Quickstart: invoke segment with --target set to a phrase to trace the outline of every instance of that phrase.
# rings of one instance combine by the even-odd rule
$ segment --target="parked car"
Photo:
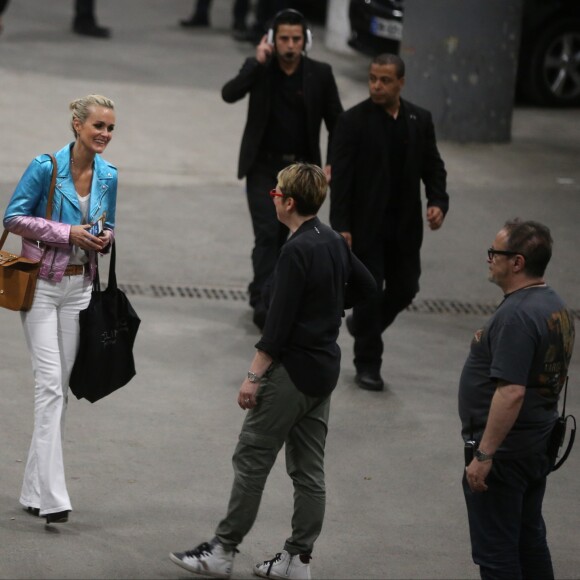
[[[363,53],[371,56],[385,52],[398,54],[403,32],[403,0],[350,0],[349,7],[349,17],[351,29],[351,33],[348,43],[351,47]]]
[[[524,4],[519,58],[517,92],[524,98],[535,104],[557,106],[580,106],[580,0],[525,0]]]
[[[524,0],[517,77],[517,95],[520,100],[543,106],[580,106],[580,0]],[[403,0],[350,0],[349,15],[351,30],[349,45],[359,51],[371,55],[387,52],[398,53],[403,33]]]
[[[325,25],[328,7],[328,0],[290,0],[290,1],[288,6],[299,11],[304,15],[310,24]]]

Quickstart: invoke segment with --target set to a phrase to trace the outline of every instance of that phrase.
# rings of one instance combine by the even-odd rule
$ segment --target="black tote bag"
[[[111,256],[107,290],[101,291],[98,269],[94,282],[91,299],[88,307],[80,312],[80,344],[69,382],[70,389],[78,399],[84,398],[93,403],[127,384],[136,375],[133,348],[138,329],[141,321],[123,291],[118,288],[115,269],[116,263],[115,243],[113,242]]]

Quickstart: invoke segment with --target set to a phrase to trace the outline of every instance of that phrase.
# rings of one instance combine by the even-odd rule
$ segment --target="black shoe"
[[[59,512],[47,514],[45,517],[46,519],[46,524],[59,523],[64,523],[68,522],[68,515],[70,510],[67,510]]]
[[[24,508],[27,513],[36,517],[39,517],[40,513],[38,512],[40,512],[39,508],[35,508],[29,506]]]
[[[357,373],[355,377],[355,381],[357,385],[361,388],[365,390],[374,391],[382,391],[384,388],[384,382],[380,375],[380,372],[364,370]]]
[[[108,28],[100,26],[94,23],[75,23],[73,26],[73,31],[77,34],[97,38],[111,38],[111,30]]]
[[[232,35],[235,40],[241,42],[249,42],[255,45],[259,44],[263,36],[263,32],[257,32],[253,30],[245,28],[247,29],[239,30],[235,29],[232,31]]]
[[[184,20],[180,20],[180,26],[187,28],[192,28],[199,27],[197,28],[209,27],[210,25],[209,19],[206,17],[202,17],[194,16]]]
[[[254,46],[255,46],[259,45],[265,33],[261,31],[257,31],[259,32],[252,32],[248,39],[246,40]]]
[[[254,45],[258,45],[261,41],[263,37],[266,33],[259,25],[255,25],[250,28],[248,28],[244,31],[234,32],[234,37],[236,40],[249,42]]]
[[[245,30],[241,30],[233,29],[232,33],[233,39],[239,42],[246,42],[254,39],[251,32],[246,29]]]
[[[232,29],[232,35],[235,40],[241,42],[246,42],[249,38],[251,33],[248,29],[246,23],[242,21],[243,22],[234,22]]]
[[[354,331],[354,325],[353,316],[354,315],[350,314],[346,316],[345,320],[345,324],[348,331],[350,335],[354,337],[355,336]]]

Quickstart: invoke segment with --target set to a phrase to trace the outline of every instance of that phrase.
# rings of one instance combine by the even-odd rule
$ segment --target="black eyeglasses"
[[[520,252],[511,251],[503,250],[497,250],[493,248],[488,248],[487,252],[488,258],[490,261],[493,259],[494,255],[500,255],[511,256],[520,255],[524,257],[525,259],[525,255]]]

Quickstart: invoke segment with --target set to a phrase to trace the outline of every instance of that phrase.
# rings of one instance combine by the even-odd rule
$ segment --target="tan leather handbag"
[[[16,311],[26,311],[31,308],[34,296],[41,261],[36,261],[2,250],[9,232],[6,228],[0,239],[0,307]],[[49,154],[53,163],[53,167],[46,212],[46,219],[51,219],[54,193],[56,181],[57,167],[55,156]]]

